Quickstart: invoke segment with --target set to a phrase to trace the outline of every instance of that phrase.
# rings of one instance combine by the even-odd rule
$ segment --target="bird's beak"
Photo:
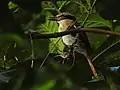
[[[55,17],[49,17],[48,20],[54,21],[58,21],[58,18],[54,16]]]

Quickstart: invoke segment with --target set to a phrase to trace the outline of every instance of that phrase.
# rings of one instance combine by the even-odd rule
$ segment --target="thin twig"
[[[54,49],[60,40],[62,38],[59,38],[50,51],[45,57],[40,66],[41,69],[42,67],[50,54],[51,53],[52,53]]]
[[[89,12],[85,6],[83,5],[84,4],[77,1],[72,1],[77,4],[78,4],[82,7],[84,8],[87,13]]]
[[[111,48],[120,42],[120,40],[116,42],[111,45],[105,49],[92,59],[92,61],[94,61],[99,57],[102,55]]]
[[[87,11],[87,14],[83,22],[82,23],[81,27],[84,27],[85,24],[92,12],[95,4],[96,2],[96,0],[94,0],[94,1],[91,8],[90,9],[88,13]]]
[[[59,12],[62,8],[68,1],[64,1],[66,2],[63,2],[61,6],[60,6],[58,10]]]
[[[34,59],[33,61],[34,57],[35,59],[34,54],[34,46],[32,36],[33,35],[29,34],[30,38],[31,48],[32,55],[31,56],[32,60],[31,64],[31,68],[33,68]]]

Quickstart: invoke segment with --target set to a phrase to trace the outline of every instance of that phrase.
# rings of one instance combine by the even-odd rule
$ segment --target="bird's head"
[[[76,20],[76,18],[72,15],[69,13],[64,13],[66,12],[59,14],[53,17],[50,17],[49,20],[56,21],[57,21],[57,22],[59,25],[59,29],[62,31],[66,30],[69,26],[73,25],[73,24]]]
[[[76,19],[73,15],[69,13],[64,12],[62,13],[61,13],[53,17],[50,17],[49,20],[55,21],[59,21],[68,19],[71,20],[76,21]]]

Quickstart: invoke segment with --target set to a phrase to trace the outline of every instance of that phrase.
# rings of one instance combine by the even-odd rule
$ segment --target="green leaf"
[[[115,28],[116,33],[117,32],[120,32],[120,25],[117,25]]]
[[[91,33],[87,33],[88,38],[90,43],[92,47],[95,51],[95,56],[98,49],[105,40],[106,40],[107,36],[106,35],[102,35],[98,33],[98,34]]]
[[[38,28],[40,29],[38,30],[42,33],[51,33],[58,32],[58,27],[57,22],[53,21],[49,21],[48,19],[51,15],[52,16],[49,12],[46,12],[46,22],[43,24],[38,25],[37,29]],[[59,50],[63,49],[63,45],[61,41],[58,42],[59,38],[54,38],[56,39],[50,39],[49,48],[50,53],[53,48],[55,49],[52,51],[56,52],[59,52]],[[57,43],[58,43],[57,45],[56,43]],[[56,45],[55,47],[55,43]]]
[[[107,20],[105,20],[96,13],[95,14],[91,14],[86,23],[85,22],[85,27],[106,27],[111,28],[112,27],[112,23]]]
[[[16,7],[17,5],[10,1],[8,5],[9,9],[12,9]]]
[[[110,90],[117,90],[116,84],[115,83],[113,79],[114,78],[109,75],[108,76],[107,74],[106,79],[108,86],[109,84]]]
[[[36,87],[33,89],[31,90],[50,90],[55,84],[55,80],[49,80],[49,81],[42,85],[43,86],[37,87]]]
[[[91,6],[91,0],[86,0],[87,4],[90,10]]]
[[[58,1],[57,3],[59,7],[59,11],[63,10],[61,9],[64,8],[68,3],[69,5],[70,1]]]
[[[73,13],[76,14],[77,10],[80,10],[77,4],[71,1],[64,1],[61,5],[59,9],[61,13],[62,12],[70,12],[72,15]]]
[[[79,1],[72,1],[77,4],[78,4],[79,8],[82,14],[83,13],[88,12],[88,10],[86,6],[85,6],[81,0]],[[79,12],[79,14],[80,14],[80,13]]]

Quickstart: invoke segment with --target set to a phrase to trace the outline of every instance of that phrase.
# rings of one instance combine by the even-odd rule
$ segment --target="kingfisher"
[[[93,65],[91,59],[91,54],[90,50],[91,52],[91,47],[86,34],[85,32],[82,32],[74,34],[70,34],[63,36],[62,35],[62,40],[66,47],[70,49],[70,51],[73,50],[75,52],[77,52],[85,56],[90,66],[94,76],[97,77],[97,73],[94,66]],[[76,22],[77,24],[75,16],[74,16],[71,14],[66,12],[62,12],[64,13],[61,13],[55,16],[51,17],[48,18],[50,19],[48,20],[57,21],[58,25],[59,25],[58,30],[58,32],[62,32],[68,30],[72,30],[70,29],[74,30],[76,27],[77,29]]]

